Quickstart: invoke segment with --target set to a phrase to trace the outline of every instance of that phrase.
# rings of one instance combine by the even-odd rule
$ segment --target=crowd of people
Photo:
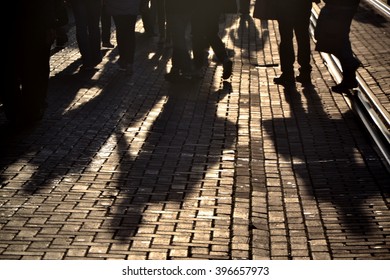
[[[16,38],[10,45],[13,76],[11,90],[4,92],[0,96],[7,119],[14,124],[23,125],[38,121],[43,117],[46,106],[46,96],[48,88],[50,53],[51,47],[56,40],[61,48],[68,40],[63,28],[69,19],[62,13],[68,8],[72,11],[76,29],[76,38],[82,61],[80,71],[91,71],[102,62],[101,48],[114,48],[111,39],[112,21],[116,31],[116,44],[119,56],[118,61],[119,69],[130,74],[134,71],[134,58],[136,47],[135,24],[140,15],[147,36],[159,36],[159,43],[170,42],[172,47],[172,69],[164,76],[167,81],[173,83],[188,83],[200,78],[203,69],[207,67],[208,51],[211,47],[223,68],[222,79],[230,79],[233,69],[233,63],[220,36],[219,23],[220,16],[225,13],[228,5],[237,5],[237,11],[243,16],[249,16],[251,0],[112,0],[39,0],[35,1],[22,1],[16,5],[14,22]],[[277,3],[280,38],[279,52],[282,74],[274,79],[275,83],[286,87],[295,85],[296,80],[304,85],[311,84],[311,51],[309,31],[310,13],[313,3],[321,0],[269,0]],[[321,34],[327,30],[316,33],[318,42],[316,49],[334,54],[340,60],[344,74],[342,82],[332,88],[336,92],[343,92],[357,86],[355,73],[360,64],[353,54],[349,38],[350,24],[359,4],[360,0],[322,0],[326,3],[320,17],[330,13],[343,17],[337,23],[342,31],[335,40],[329,43],[329,35]],[[295,57],[293,40],[295,35],[297,42],[297,61],[299,65],[299,75],[295,77],[294,70]],[[191,33],[191,43],[187,40],[188,29]],[[252,4],[265,1],[253,0]]]

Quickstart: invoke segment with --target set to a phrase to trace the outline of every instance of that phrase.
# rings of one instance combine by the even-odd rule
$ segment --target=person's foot
[[[281,76],[277,77],[276,76],[273,80],[275,84],[281,85],[285,87],[295,86],[295,80],[293,76],[289,77],[291,76],[284,75],[282,74]]]
[[[296,76],[296,81],[302,84],[303,85],[312,85],[311,76],[310,74],[305,74],[301,73],[300,75]]]
[[[331,87],[331,89],[333,92],[340,93],[347,93],[354,88],[356,88],[358,85],[358,83],[356,79],[352,80],[349,81],[345,80],[344,80],[340,83],[336,85]]]

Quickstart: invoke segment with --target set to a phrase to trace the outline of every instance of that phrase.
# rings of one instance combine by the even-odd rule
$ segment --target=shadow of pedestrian
[[[366,159],[375,158],[375,152],[369,144],[357,143],[355,133],[360,133],[361,127],[357,126],[356,116],[350,111],[343,113],[341,119],[332,119],[335,114],[327,113],[314,87],[303,88],[303,95],[295,89],[285,90],[285,98],[289,105],[290,118],[277,118],[262,122],[267,133],[274,141],[276,152],[280,155],[280,160],[291,164],[300,184],[296,186],[301,195],[311,195],[317,201],[324,230],[327,235],[336,235],[347,240],[348,236],[365,239],[373,233],[380,231],[379,219],[376,221],[375,206],[370,200],[375,197],[388,195],[390,185],[385,186],[382,182],[376,182],[373,178],[372,173],[378,173],[376,178],[384,177],[383,169],[377,167],[374,163],[367,169],[367,163],[361,162],[362,158]],[[345,242],[343,250],[354,250],[353,243]],[[314,213],[306,213],[309,222]],[[281,188],[287,188],[292,187],[286,185]]]
[[[117,179],[120,183],[117,188],[116,200],[111,207],[107,217],[112,223],[112,228],[116,229],[115,238],[128,245],[131,240],[133,248],[137,247],[137,241],[141,238],[151,241],[151,234],[159,231],[166,232],[167,236],[185,237],[188,241],[193,238],[195,224],[204,223],[208,225],[204,230],[212,232],[213,220],[217,205],[230,197],[224,199],[223,195],[216,199],[217,192],[222,190],[223,173],[228,171],[222,165],[222,159],[234,149],[233,145],[236,138],[237,127],[223,116],[219,116],[217,110],[218,102],[225,98],[229,98],[231,87],[230,83],[224,82],[222,88],[212,93],[200,84],[191,85],[170,85],[165,102],[157,107],[162,111],[153,122],[146,121],[145,125],[150,127],[144,131],[134,131],[127,129],[128,133],[133,137],[140,136],[145,140],[137,144],[136,138],[124,137],[120,133],[116,138],[118,156],[122,158]],[[228,177],[233,175],[225,173]],[[139,144],[142,148],[138,149]]]

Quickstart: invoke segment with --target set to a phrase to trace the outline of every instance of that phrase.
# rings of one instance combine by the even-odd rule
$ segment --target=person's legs
[[[89,53],[89,48],[88,31],[86,11],[85,2],[78,1],[74,0],[71,0],[71,4],[75,20],[76,32],[76,39],[83,62],[84,65],[87,65],[91,60]]]
[[[294,35],[293,28],[293,24],[291,19],[287,14],[278,20],[280,37],[279,53],[280,57],[281,71],[282,73],[280,77],[274,78],[274,83],[284,85],[289,85],[295,83],[294,71],[295,53],[294,54],[293,39]]]
[[[311,62],[311,50],[309,29],[311,12],[311,2],[307,2],[301,8],[298,12],[298,16],[294,23],[294,27],[298,50],[297,51],[297,59],[300,66],[299,72],[301,73],[297,76],[297,80],[302,83],[311,83],[311,73],[312,69]]]
[[[135,35],[135,30],[136,16],[132,15],[115,15],[113,17],[116,28],[116,37],[118,48],[119,55],[119,59],[118,63],[121,69],[124,70],[128,69],[134,61],[135,46],[136,42]]]
[[[172,31],[172,43],[173,47],[172,54],[172,63],[174,68],[180,70],[183,75],[192,75],[192,61],[189,52],[187,44],[186,35],[187,28],[190,20],[189,15],[183,14],[175,14],[169,16],[169,27]]]
[[[358,86],[358,83],[356,77],[356,71],[360,65],[360,61],[355,57],[352,50],[350,41],[346,40],[343,44],[343,48],[338,52],[334,54],[340,62],[343,74],[342,82],[337,85],[332,87],[332,90],[336,92],[345,92],[349,90]]]
[[[352,6],[347,9],[342,8],[342,10],[336,11],[341,7],[334,6],[333,8],[336,14],[342,11],[343,18],[339,18],[339,27],[341,31],[339,42],[340,42],[340,48],[333,53],[337,58],[340,62],[342,68],[343,76],[341,83],[331,88],[333,91],[341,93],[342,92],[346,92],[350,89],[357,87],[358,83],[356,79],[356,71],[360,65],[360,61],[354,56],[349,37],[351,23],[358,7],[358,5]]]
[[[156,7],[157,21],[159,36],[159,41],[162,42],[168,38],[168,35],[166,27],[166,17],[165,4],[165,0],[154,0],[153,5],[157,6]]]
[[[86,0],[88,4],[87,9],[88,13],[87,14],[88,30],[89,40],[90,64],[94,66],[100,63],[102,59],[101,48],[100,22],[100,17],[102,8],[100,0]]]
[[[191,21],[192,41],[192,45],[193,59],[194,65],[197,70],[201,69],[205,64],[207,57],[206,53],[207,53],[210,46],[208,40],[206,33],[205,35],[205,31],[208,25],[204,17],[200,15],[197,10],[192,16]]]
[[[111,36],[111,15],[107,13],[106,7],[103,3],[102,7],[101,16],[101,35],[102,43],[103,47],[107,47],[112,48],[115,46],[110,42]]]
[[[143,33],[149,36],[154,36],[155,34],[155,26],[156,18],[155,7],[152,7],[153,3],[154,4],[151,0],[146,7],[142,7],[141,13],[141,17],[143,24],[144,30],[145,32]]]
[[[206,32],[207,41],[208,41],[216,56],[223,66],[223,73],[222,78],[227,79],[231,76],[232,72],[233,62],[229,58],[226,49],[225,45],[219,35],[219,13],[213,13],[208,21],[209,27]]]
[[[219,35],[219,13],[210,14],[207,18],[203,19],[206,24],[205,28],[204,29],[204,33],[207,39],[207,41],[213,50],[216,56],[220,62],[224,62],[228,57],[226,50],[225,45],[222,41],[220,36]]]

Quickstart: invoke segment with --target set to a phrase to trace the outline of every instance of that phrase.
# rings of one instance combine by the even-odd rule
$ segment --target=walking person
[[[219,18],[222,11],[223,1],[225,0],[215,0],[211,1],[207,0],[198,0],[193,3],[192,12],[192,28],[193,56],[195,69],[198,71],[203,67],[206,61],[208,53],[207,51],[211,46],[219,62],[221,62],[223,66],[223,72],[222,79],[228,79],[232,74],[232,66],[233,64],[228,55],[225,45],[219,35]]]
[[[119,55],[118,63],[121,71],[125,71],[129,74],[133,74],[133,67],[135,52],[136,44],[135,27],[137,18],[140,13],[140,6],[141,0],[107,0],[106,3],[107,10],[110,15],[112,15],[116,29],[116,38]]]
[[[278,12],[277,20],[279,27],[280,39],[279,50],[281,69],[282,74],[278,77],[274,78],[274,83],[285,86],[286,87],[295,86],[295,80],[303,84],[311,84],[311,73],[312,69],[311,62],[311,52],[309,28],[312,5],[312,2],[319,2],[319,0],[291,0],[285,1],[281,0],[277,0]],[[293,45],[294,33],[296,38],[298,50],[297,51],[297,60],[300,66],[299,70],[299,74],[295,79],[295,73],[294,68],[295,58],[294,43]]]
[[[83,64],[80,70],[92,70],[102,61],[101,48],[100,22],[100,18],[102,6],[102,0],[68,0],[70,3],[73,11],[76,28],[76,38],[82,59]]]
[[[362,63],[354,56],[349,37],[352,20],[359,6],[360,0],[323,0],[326,4],[321,10],[317,23],[315,34],[317,40],[316,47],[317,51],[333,54],[340,62],[343,74],[342,82],[332,87],[332,91],[339,93],[345,93],[359,85],[356,79],[356,72]]]

